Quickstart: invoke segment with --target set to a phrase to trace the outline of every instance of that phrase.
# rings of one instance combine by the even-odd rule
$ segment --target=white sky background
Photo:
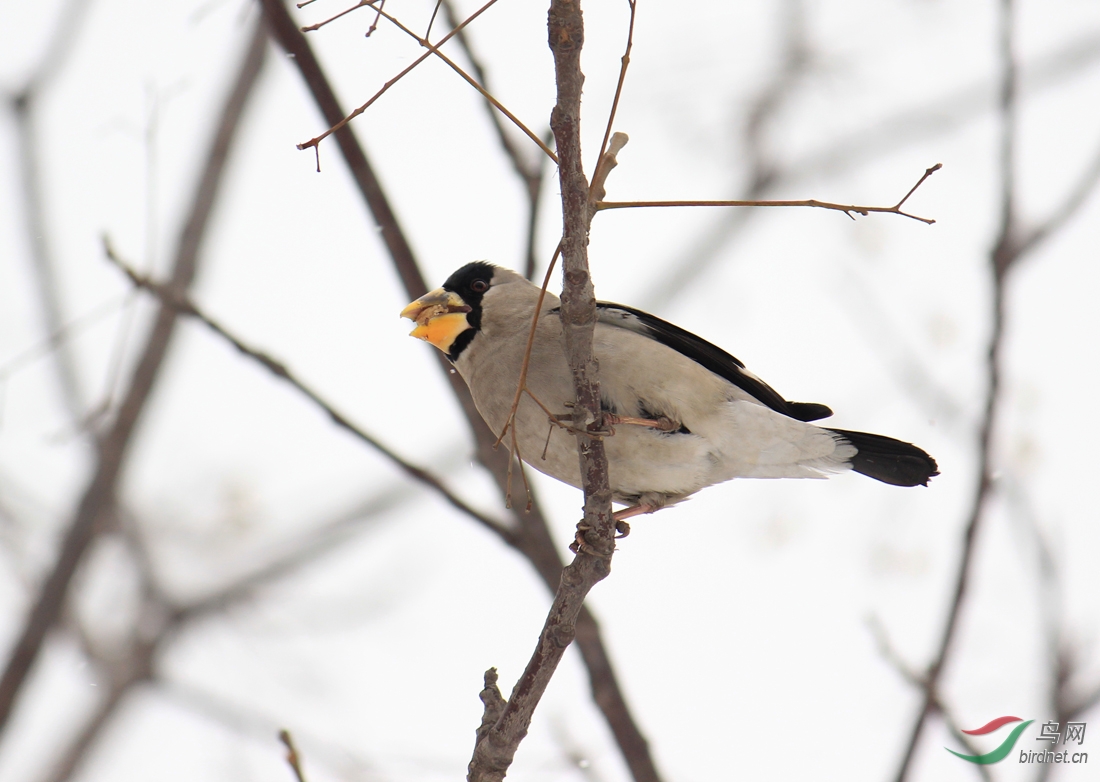
[[[922,445],[943,471],[928,489],[896,489],[850,474],[827,481],[739,482],[708,489],[684,505],[638,520],[591,599],[630,703],[668,781],[741,778],[879,780],[893,775],[919,698],[878,651],[866,619],[876,616],[911,667],[926,665],[942,626],[976,468],[973,433],[983,389],[980,363],[988,329],[988,250],[997,226],[995,3],[873,0],[804,5],[812,67],[766,129],[768,155],[795,174],[769,195],[891,206],[932,163],[945,165],[906,205],[935,226],[885,214],[856,219],[818,210],[759,211],[721,247],[715,263],[672,298],[658,295],[690,249],[733,211],[621,210],[596,217],[589,253],[598,297],[645,307],[725,347],[789,398],[830,404],[836,426],[883,433]],[[506,695],[534,647],[550,598],[526,562],[416,485],[411,500],[360,527],[342,548],[236,610],[186,631],[159,662],[174,689],[206,693],[252,717],[244,734],[152,686],[132,697],[98,743],[80,780],[273,780],[290,778],[268,723],[295,731],[312,781],[461,779],[472,750],[483,670],[496,665]],[[278,356],[351,418],[491,513],[501,504],[488,479],[470,466],[466,430],[427,346],[409,339],[397,313],[407,301],[333,143],[321,144],[322,174],[296,145],[325,129],[293,65],[274,49],[238,142],[203,256],[194,298],[245,340]],[[1050,719],[1045,621],[1061,621],[1066,641],[1081,644],[1089,683],[1100,675],[1100,526],[1092,492],[1100,433],[1094,416],[1100,199],[1094,197],[1060,233],[1022,264],[1009,284],[1004,410],[995,452],[1005,487],[984,525],[971,590],[943,692],[964,728],[1003,714]],[[237,0],[169,4],[96,0],[38,114],[50,232],[70,319],[125,296],[129,286],[102,257],[100,235],[109,234],[121,255],[156,273],[167,267],[206,141],[258,9]],[[336,429],[311,404],[191,322],[181,328],[129,460],[122,493],[146,527],[169,587],[182,597],[202,594],[309,530],[405,480],[386,461]],[[609,199],[738,197],[746,183],[742,139],[746,108],[774,74],[780,50],[783,4],[640,2],[632,61],[616,127],[632,137],[609,181]],[[475,93],[442,64],[430,59],[354,122],[432,284],[475,257],[520,267],[525,223],[523,197]],[[43,357],[0,381],[0,647],[11,644],[88,475],[89,451],[66,417],[51,362]],[[1026,225],[1047,218],[1096,154],[1100,140],[1100,5],[1082,0],[1020,4],[1018,46],[1024,87],[1043,57],[1091,35],[1091,59],[1054,85],[1024,92],[1019,139],[1020,209]],[[38,780],[103,685],[69,640],[54,635],[0,747],[0,780]],[[628,778],[572,650],[551,685],[508,779],[582,779],[563,754],[562,741],[584,753],[601,781]],[[538,132],[548,120],[554,92],[544,6],[503,0],[470,28],[498,97]],[[10,110],[0,118],[0,371],[45,337],[30,272]],[[419,53],[415,44],[384,23],[365,40],[373,14],[363,9],[311,36],[347,108],[359,104]],[[584,149],[597,152],[626,34],[626,2],[586,4]],[[134,575],[120,544],[97,544],[73,590],[78,613],[104,635],[132,621]],[[0,84],[7,94],[23,85],[65,3],[6,3],[0,28]],[[120,307],[74,337],[87,409],[103,401],[127,311]],[[974,769],[939,749],[953,740],[936,720],[926,734],[914,779],[974,780]],[[564,550],[579,515],[580,492],[536,476],[536,488]],[[1060,566],[1057,604],[1043,601],[1034,528],[1037,522]],[[539,247],[545,265],[561,225],[556,177],[548,177]],[[432,3],[390,1],[385,8],[423,31]],[[918,365],[950,404],[932,405],[898,367]],[[815,166],[824,153],[857,138],[873,139],[839,166]],[[343,8],[321,0],[295,15],[306,25]],[[1034,772],[1008,761],[993,769],[998,780],[1030,779]],[[152,308],[139,296],[130,356]],[[909,111],[913,121],[876,134],[878,124]],[[1093,769],[1062,769],[1060,780],[1087,780]]]

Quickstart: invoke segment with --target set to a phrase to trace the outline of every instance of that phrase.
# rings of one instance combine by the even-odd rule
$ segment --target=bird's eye
[[[476,293],[483,293],[489,289],[490,285],[486,280],[480,279],[475,279],[470,284],[470,289]]]

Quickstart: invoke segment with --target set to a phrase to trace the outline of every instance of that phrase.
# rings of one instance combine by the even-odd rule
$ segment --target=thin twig
[[[800,84],[813,58],[806,33],[805,12],[802,0],[783,0],[781,7],[781,49],[779,63],[772,75],[746,107],[741,146],[733,157],[746,161],[748,169],[744,177],[748,185],[738,186],[743,200],[761,200],[779,180],[781,173],[765,133]],[[660,309],[675,298],[695,280],[718,262],[719,252],[731,238],[747,227],[758,212],[751,210],[740,210],[713,220],[709,229],[696,232],[677,252],[677,257],[659,265],[661,272],[639,299],[643,309]]]
[[[435,7],[434,5],[432,13],[423,38],[430,38],[432,28],[437,17],[443,2],[443,0],[436,0]],[[451,24],[452,28],[456,25]]]
[[[357,4],[337,13],[334,15],[321,21],[301,28],[302,32],[311,32],[316,31],[329,24],[363,7],[373,5],[374,0],[361,0]],[[302,4],[297,7],[301,8]]]
[[[662,207],[814,207],[843,212],[854,220],[854,214],[865,216],[871,213],[880,213],[895,214],[917,220],[930,225],[935,223],[935,219],[925,218],[902,211],[901,208],[917,188],[933,173],[941,168],[943,164],[937,164],[925,171],[920,179],[898,203],[890,207],[847,205],[810,199],[804,200],[667,200],[637,201],[599,201],[592,206],[599,211],[612,209]]]
[[[549,283],[557,261],[561,254],[563,245],[560,239],[546,270],[532,317],[516,390],[510,410],[495,444],[499,445],[510,428],[513,432],[512,438],[515,442],[514,426],[519,404],[524,393],[528,394],[534,399],[526,384],[535,339],[538,325]],[[626,134],[616,133],[612,138],[609,146],[596,166],[595,177],[589,187],[589,193],[599,196],[604,193],[606,178],[617,165],[617,155],[628,140]],[[594,213],[589,211],[588,220],[590,224]],[[546,408],[539,402],[540,407]]]
[[[831,141],[782,166],[762,157],[763,148],[755,134],[749,133],[745,151],[737,151],[737,157],[750,160],[749,184],[741,197],[747,199],[760,198],[781,182],[789,184],[817,179],[838,172],[850,173],[854,168],[925,140],[942,137],[987,114],[995,105],[989,98],[994,91],[983,79],[921,105],[902,110],[864,128]],[[639,299],[643,308],[655,309],[672,300],[722,258],[722,250],[752,219],[756,213],[748,210],[717,218],[672,259],[660,265],[666,270]],[[1093,30],[1078,34],[1074,39],[1033,59],[1021,75],[1020,96],[1047,90],[1094,66],[1100,57],[1100,32]],[[764,126],[811,60],[798,14],[788,12],[791,30],[783,66],[773,85],[757,99],[757,111],[750,111],[750,130]],[[799,3],[788,0],[788,4],[798,9]]]
[[[629,7],[629,19],[627,40],[624,53],[621,58],[621,63],[616,88],[597,159],[597,170],[592,174],[593,186],[597,182],[602,182],[606,176],[606,172],[600,177],[599,167],[603,162],[607,151],[620,101],[632,50],[636,13],[636,0],[627,0]],[[603,193],[594,194],[592,200],[599,201],[603,199]]]
[[[515,417],[523,394],[526,389],[526,379],[529,368],[540,315],[546,295],[549,282],[562,249],[560,240],[558,245],[553,254],[544,277],[534,311],[522,362],[516,390],[510,411],[500,432],[497,436],[493,447],[499,446],[503,441],[504,436],[514,425]]]
[[[532,131],[508,109],[502,104],[476,79],[468,74],[452,60],[432,45],[429,40],[420,37],[413,31],[393,16],[383,11],[380,4],[378,8],[378,13],[415,40],[423,47],[427,48],[467,82],[493,107],[511,121],[514,125],[537,145],[553,162],[557,163],[557,157],[544,141]],[[455,25],[454,29],[455,35],[464,39],[463,28]],[[363,4],[373,6],[376,0],[364,0]],[[303,28],[304,32],[311,28]]]
[[[502,148],[512,164],[514,171],[523,183],[527,198],[528,216],[526,230],[524,276],[531,280],[537,264],[536,244],[542,188],[545,169],[543,156],[531,161],[514,141],[492,104],[486,101],[487,114],[495,129]],[[456,35],[456,41],[463,50],[474,76],[479,83],[489,90],[488,74],[474,49],[466,29]],[[459,19],[452,0],[438,0],[438,6],[444,10],[447,22],[452,29],[458,26]],[[547,127],[542,140],[546,147],[553,139],[552,134]]]
[[[234,702],[223,696],[202,689],[192,684],[162,676],[152,681],[156,693],[164,696],[173,703],[207,719],[221,724],[225,728],[259,743],[265,752],[270,752],[270,741],[282,728],[280,722],[253,707]],[[310,762],[315,766],[323,763],[338,771],[332,777],[342,779],[389,779],[373,763],[352,748],[338,745],[326,736],[309,735]],[[300,741],[305,733],[300,729],[295,731]]]
[[[385,83],[381,89],[377,92],[366,102],[351,112],[318,136],[297,145],[298,150],[302,150],[312,147],[319,151],[319,143],[332,134],[346,126],[351,120],[360,115],[396,83],[434,53],[460,30],[473,21],[498,1],[489,0],[485,4],[466,19],[457,27],[436,43],[431,45],[427,51],[395,76]]]

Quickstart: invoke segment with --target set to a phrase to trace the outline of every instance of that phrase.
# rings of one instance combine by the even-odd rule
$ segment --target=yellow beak
[[[447,354],[455,339],[464,331],[471,328],[465,315],[472,310],[456,293],[439,288],[426,294],[405,307],[399,315],[415,321],[418,325],[410,332],[410,336],[429,342]]]

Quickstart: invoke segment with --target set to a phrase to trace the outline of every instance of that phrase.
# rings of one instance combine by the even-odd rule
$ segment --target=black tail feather
[[[854,471],[888,484],[899,486],[927,485],[930,478],[939,474],[936,462],[930,455],[914,445],[880,435],[836,429],[831,429],[835,434],[839,435],[856,448],[857,452],[851,459],[851,466]]]
[[[816,403],[806,403],[786,401],[789,415],[797,420],[808,422],[814,421],[829,417],[833,415],[833,411],[825,405]]]

